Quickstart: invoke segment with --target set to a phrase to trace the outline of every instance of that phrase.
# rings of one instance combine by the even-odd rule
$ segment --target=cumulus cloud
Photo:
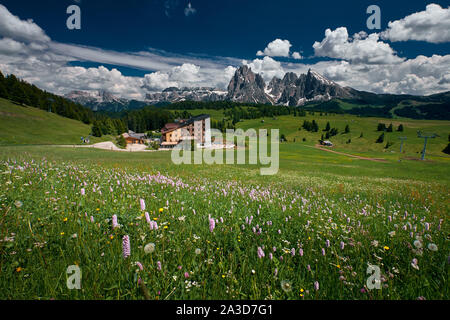
[[[264,51],[259,50],[257,53],[257,56],[261,56],[278,57],[289,57],[291,45],[289,41],[287,40],[276,39],[268,44]]]
[[[262,57],[249,62],[234,58],[188,55],[178,55],[149,48],[144,52],[126,53],[79,45],[59,43],[50,40],[42,29],[31,21],[24,21],[14,16],[4,7],[0,5],[0,18],[5,18],[23,29],[4,25],[4,19],[0,19],[0,70],[5,74],[13,73],[43,89],[58,94],[64,94],[74,90],[107,90],[120,97],[142,100],[149,91],[160,91],[168,87],[205,86],[226,89],[238,66],[242,64],[250,66],[254,72],[260,73],[267,83],[275,76],[281,79],[286,72],[306,73],[309,67],[344,86],[350,86],[356,89],[384,93],[430,94],[450,90],[450,55],[434,55],[430,57],[421,56],[408,60],[397,57],[389,45],[379,40],[379,35],[361,32],[350,38],[345,27],[332,31],[328,29],[323,42],[314,44],[316,55],[341,59],[341,61],[320,61],[312,65],[295,62],[279,62],[267,54],[283,57],[301,58],[301,54],[297,52],[290,53],[290,43],[286,40],[274,40],[262,53]],[[94,68],[74,67],[69,64],[74,61],[89,62],[130,67],[147,71],[145,77],[131,77],[123,75],[118,69],[101,67]]]
[[[143,86],[147,91],[154,92],[161,91],[169,87],[175,87],[179,88],[188,87],[199,87],[204,86],[215,87],[224,90],[228,85],[237,68],[232,66],[228,66],[222,70],[210,70],[206,69],[204,70],[198,66],[188,63],[173,68],[167,72],[158,71],[150,74],[145,75],[144,79]]]
[[[189,63],[185,63],[180,66],[174,67],[171,72],[171,77],[175,80],[181,81],[189,83],[195,83],[200,81],[199,73],[200,69],[200,67]]]
[[[426,10],[412,14],[402,19],[391,22],[389,22],[387,30],[382,33],[382,37],[393,42],[413,40],[430,42],[431,43],[441,43],[450,42],[450,7],[446,9],[436,4],[428,4]]]
[[[178,83],[169,79],[169,74],[158,71],[150,74],[146,74],[144,78],[144,82],[143,86],[150,92],[155,91],[161,91],[169,87],[178,87]]]
[[[274,77],[282,78],[284,76],[285,72],[280,62],[279,62],[268,56],[266,56],[262,59],[256,59],[251,62],[243,61],[242,64],[247,65],[251,68],[253,72],[260,74],[266,82],[271,80]]]
[[[379,93],[402,94],[425,95],[442,92],[450,90],[450,83],[445,81],[450,78],[450,55],[441,56],[439,55],[434,55],[430,57],[419,56],[414,59],[406,60],[400,63],[387,65],[367,64],[356,64],[346,61],[325,61],[319,62],[313,65],[291,64],[285,67],[285,70],[295,72],[299,74],[304,73],[310,68],[312,68],[325,76],[343,86],[348,86],[360,90]]]
[[[25,21],[14,15],[10,13],[8,9],[4,6],[0,4],[0,34],[5,37],[23,41],[36,42],[46,42],[50,41],[50,39],[41,28],[30,19]]]
[[[379,34],[373,33],[367,36],[360,33],[355,35],[353,39],[349,37],[347,28],[341,27],[335,30],[327,29],[325,32],[325,38],[320,42],[315,42],[313,46],[316,56],[321,57],[327,57],[341,59],[351,61],[355,63],[376,64],[387,64],[398,63],[404,60],[396,55],[395,51],[386,43],[379,41]]]
[[[299,52],[293,52],[292,57],[294,59],[299,60],[303,59],[303,58]]]

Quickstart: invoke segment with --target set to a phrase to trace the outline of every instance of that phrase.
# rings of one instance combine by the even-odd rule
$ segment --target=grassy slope
[[[310,145],[317,144],[323,133],[324,137],[326,133],[322,131],[325,127],[328,120],[332,128],[336,127],[340,133],[330,139],[335,145],[335,150],[339,151],[368,156],[380,157],[384,158],[394,156],[398,157],[400,146],[400,142],[399,137],[408,137],[404,145],[404,157],[411,157],[418,158],[423,146],[424,140],[417,137],[417,130],[438,134],[440,137],[429,140],[427,148],[427,154],[431,159],[434,157],[450,159],[449,157],[442,152],[448,143],[448,136],[450,133],[450,121],[424,120],[405,120],[374,118],[365,118],[349,115],[336,115],[320,116],[318,112],[313,116],[302,117],[282,116],[275,119],[270,118],[266,118],[263,124],[260,119],[256,120],[246,120],[237,125],[244,129],[253,128],[280,129],[280,134],[284,134],[289,142],[293,142],[295,138],[297,144]],[[384,123],[388,126],[391,122],[394,127],[394,132],[390,133],[385,133],[385,142],[381,144],[375,143],[376,139],[380,136],[381,132],[376,131],[378,123]],[[313,119],[317,121],[319,126],[319,132],[315,133],[309,132],[303,129],[299,130],[304,120],[312,121]],[[404,132],[396,132],[399,123],[404,125]],[[350,126],[350,133],[346,134],[342,134],[347,124]],[[395,144],[387,150],[385,148],[387,141],[393,142]],[[306,138],[307,142],[302,142],[302,138]],[[352,142],[349,144],[346,143],[350,138]],[[362,132],[364,137],[359,138]]]
[[[0,99],[0,145],[35,144],[80,144],[80,136],[87,137],[91,130],[91,126],[87,125],[82,122],[62,117],[53,113],[50,113],[43,110],[31,107],[25,107],[17,105],[8,100]],[[100,139],[96,138],[91,139],[91,142],[97,142],[106,140],[111,137],[104,137]]]
[[[448,173],[450,157],[441,152],[447,144],[448,135],[450,131],[450,121],[410,120],[399,121],[391,119],[363,118],[349,115],[338,115],[320,116],[318,112],[314,116],[300,117],[282,116],[275,119],[265,118],[262,124],[261,119],[241,121],[237,126],[244,129],[253,128],[280,129],[280,133],[285,134],[289,142],[280,145],[280,172],[288,177],[293,173],[302,175],[306,174],[314,176],[359,176],[408,179],[412,177],[425,181],[441,181]],[[21,107],[0,99],[0,124],[2,128],[0,132],[0,145],[23,144],[78,144],[80,136],[87,136],[91,128],[80,122],[68,119],[38,109]],[[164,168],[170,161],[170,153],[139,154],[135,153],[131,155],[90,150],[73,150],[65,149],[64,153],[69,155],[66,160],[79,159],[116,164],[147,167],[146,162],[151,161],[155,165],[161,164]],[[318,150],[313,148],[323,132],[312,133],[298,130],[304,120],[317,120],[322,131],[328,121],[342,132],[346,124],[350,125],[351,133],[339,135],[330,139],[336,144],[334,150],[364,156],[387,159],[389,163],[378,163],[355,159]],[[402,122],[406,131],[402,133],[386,133],[386,141],[393,141],[395,145],[386,151],[383,144],[376,144],[375,140],[381,134],[375,130],[378,122],[393,123],[395,128]],[[424,163],[417,161],[404,160],[399,164],[398,159],[413,158],[418,159],[423,145],[423,139],[416,138],[418,129],[438,133],[440,137],[429,141],[426,158],[434,161]],[[54,151],[50,148],[31,148],[1,148],[0,153],[5,154],[27,151],[42,155],[53,153],[58,158],[62,156],[59,151]],[[209,113],[219,119],[223,111],[211,110],[194,110],[190,113]],[[398,136],[409,137],[404,147],[405,154],[400,155]],[[188,172],[192,170],[191,166],[180,166],[180,170]],[[351,144],[345,144],[349,138],[353,139]],[[206,170],[210,174],[208,166],[199,170]],[[103,136],[103,140],[112,138]],[[307,142],[302,142],[302,138],[306,138]],[[359,138],[361,132],[365,135]],[[98,138],[92,142],[99,142]]]

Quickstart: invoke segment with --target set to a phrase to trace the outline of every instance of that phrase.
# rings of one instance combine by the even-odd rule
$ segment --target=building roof
[[[140,133],[135,133],[132,131],[127,132],[129,133],[125,133],[121,135],[125,138],[132,138],[140,140],[144,140],[148,138],[147,137],[146,134]]]
[[[179,120],[178,122],[174,123],[168,123],[161,129],[161,133],[164,134],[168,133],[177,129],[185,127],[195,122],[204,120],[210,118],[210,115],[204,114],[202,114],[191,118],[187,120]]]

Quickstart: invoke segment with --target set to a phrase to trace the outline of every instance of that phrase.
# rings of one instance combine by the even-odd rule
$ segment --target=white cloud
[[[5,37],[23,41],[42,42],[46,42],[50,41],[50,39],[41,28],[37,25],[30,19],[25,21],[16,16],[12,15],[6,7],[0,4],[0,34]]]
[[[276,39],[268,44],[268,46],[262,51],[259,50],[256,55],[258,56],[262,56],[279,57],[289,57],[290,50],[291,46],[292,46],[288,40],[286,40]]]
[[[0,39],[0,53],[5,54],[16,54],[20,53],[25,49],[25,45],[23,43],[7,38],[2,38],[4,39]]]
[[[175,80],[180,81],[187,83],[196,83],[200,81],[201,80],[199,76],[200,67],[193,64],[187,63],[185,63],[180,66],[174,67],[171,72],[171,78]]]
[[[299,74],[304,73],[310,68],[314,69],[328,78],[343,86],[348,86],[360,90],[380,93],[403,94],[426,95],[447,91],[450,91],[450,83],[446,80],[450,79],[450,55],[441,56],[439,55],[434,55],[430,57],[419,56],[414,59],[406,60],[400,63],[387,65],[356,64],[346,61],[323,61],[312,65],[294,64],[285,67],[286,71],[291,71]]]
[[[171,87],[176,87],[180,88],[185,87],[192,87],[211,86],[216,87],[219,89],[225,89],[229,83],[236,70],[236,68],[232,66],[228,66],[222,70],[218,70],[213,72],[204,71],[198,66],[191,64],[183,64],[183,65],[175,67],[168,72],[160,72],[160,71],[145,75],[143,87],[150,92],[161,91],[166,88]]]
[[[428,4],[426,10],[412,14],[402,19],[391,22],[389,22],[387,30],[382,33],[382,37],[393,42],[413,40],[430,42],[433,43],[441,43],[450,42],[450,7],[445,9],[436,4]]]
[[[386,43],[379,41],[379,34],[375,33],[368,35],[359,33],[355,35],[353,40],[350,38],[346,27],[340,27],[333,31],[330,29],[325,30],[325,38],[320,42],[315,42],[313,46],[316,56],[321,57],[327,57],[341,59],[351,61],[355,63],[376,64],[387,64],[398,63],[404,60],[396,55],[395,51]]]
[[[299,52],[293,52],[292,57],[294,59],[299,60],[303,59],[303,58]]]
[[[150,74],[146,74],[144,78],[144,88],[151,92],[154,91],[161,91],[169,87],[178,87],[178,83],[169,79],[169,74],[158,71]]]
[[[274,77],[282,78],[284,76],[285,72],[280,62],[279,62],[268,56],[266,56],[262,59],[256,59],[249,63],[245,59],[242,63],[243,65],[247,65],[251,68],[253,72],[260,74],[266,82],[270,81]]]
[[[334,31],[328,30],[323,41],[315,44],[316,55],[333,57],[345,61],[321,61],[311,65],[296,62],[282,63],[268,56],[248,62],[235,58],[187,55],[179,55],[150,48],[144,52],[126,53],[92,47],[51,42],[40,27],[29,21],[22,21],[8,12],[5,13],[6,8],[0,5],[0,16],[13,21],[16,26],[23,25],[27,27],[17,30],[11,26],[5,27],[4,20],[0,20],[0,70],[5,74],[13,73],[43,89],[58,94],[64,94],[74,90],[107,90],[120,97],[142,100],[148,91],[160,91],[168,87],[202,86],[226,88],[237,67],[242,64],[249,65],[254,72],[261,74],[266,82],[270,81],[274,76],[282,78],[287,71],[305,73],[310,67],[344,86],[350,86],[356,89],[384,93],[430,94],[450,90],[450,55],[443,56],[435,55],[431,57],[419,56],[414,59],[407,60],[397,57],[389,45],[380,41],[377,34],[368,35],[363,31],[350,38],[345,28],[339,28]],[[67,64],[74,61],[85,61],[129,67],[149,71],[144,77],[125,77],[118,69],[109,69],[102,66],[95,68],[74,67]],[[286,46],[282,51],[280,46],[267,46],[271,54],[298,59],[297,52],[290,54],[290,43],[286,40],[280,40]]]

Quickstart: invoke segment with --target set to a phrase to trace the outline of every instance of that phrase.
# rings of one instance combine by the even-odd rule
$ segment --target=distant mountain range
[[[73,91],[63,97],[83,105],[95,111],[99,111],[118,112],[125,110],[129,110],[140,109],[149,104],[149,103],[141,101],[133,100],[129,100],[117,97],[106,91]]]
[[[312,70],[299,76],[294,73],[286,73],[282,79],[274,77],[267,85],[261,75],[255,73],[247,66],[242,66],[235,73],[230,82],[226,91],[219,90],[214,88],[178,88],[172,87],[159,92],[147,94],[145,101],[128,100],[116,97],[105,91],[94,92],[74,91],[64,96],[73,101],[86,106],[95,111],[118,111],[139,109],[147,105],[158,105],[186,101],[208,102],[219,101],[230,101],[244,103],[264,104],[286,106],[304,106],[308,108],[312,105],[315,109],[332,112],[346,112],[364,115],[379,116],[397,116],[417,118],[450,119],[450,92],[425,97],[405,95],[378,94],[356,90],[349,87],[343,87]]]
[[[149,104],[153,104],[158,103],[167,102],[196,101],[210,102],[213,101],[220,101],[225,100],[228,93],[227,91],[223,91],[213,88],[204,87],[198,88],[184,88],[180,89],[175,87],[171,87],[166,89],[161,92],[148,94],[146,96],[146,100]]]

